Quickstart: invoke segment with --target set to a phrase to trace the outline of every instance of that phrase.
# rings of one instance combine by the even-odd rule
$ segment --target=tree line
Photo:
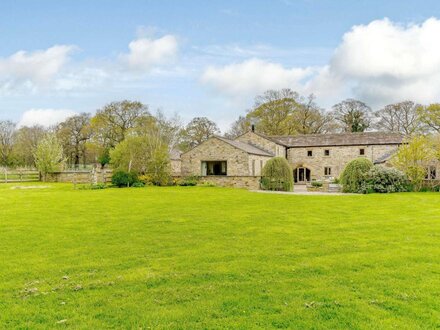
[[[97,110],[93,116],[89,113],[82,113],[68,118],[54,127],[47,128],[37,125],[30,127],[18,127],[14,122],[6,120],[0,122],[0,166],[17,167],[33,167],[38,166],[48,170],[64,165],[74,169],[87,164],[100,164],[104,166],[111,162],[112,167],[142,173],[158,173],[168,166],[170,149],[186,151],[196,146],[215,134],[220,134],[220,130],[216,123],[205,117],[196,117],[184,126],[178,116],[168,117],[160,110],[152,114],[148,106],[140,102],[124,100],[110,103]],[[289,89],[281,90],[269,90],[255,98],[255,105],[232,124],[225,136],[232,138],[244,133],[254,124],[258,132],[268,135],[287,135],[344,132],[360,132],[375,130],[400,133],[407,136],[432,132],[440,132],[440,104],[421,105],[411,101],[404,101],[388,105],[376,111],[363,102],[353,99],[348,99],[335,104],[329,112],[317,105],[314,95],[305,97]]]

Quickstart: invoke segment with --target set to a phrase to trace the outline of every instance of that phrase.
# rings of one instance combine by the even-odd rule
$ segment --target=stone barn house
[[[181,154],[181,176],[200,176],[203,180],[226,186],[244,187],[251,189],[258,189],[261,176],[261,170],[269,159],[276,156],[286,158],[293,169],[292,174],[295,184],[305,184],[314,180],[331,180],[338,178],[348,162],[359,157],[365,157],[378,164],[385,164],[403,141],[401,134],[377,132],[299,135],[293,136],[266,136],[253,131],[250,131],[234,139],[216,136],[211,138],[187,152]],[[437,173],[434,169],[433,175],[437,178]]]

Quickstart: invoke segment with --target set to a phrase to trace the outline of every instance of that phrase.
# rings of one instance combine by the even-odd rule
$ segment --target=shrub
[[[116,171],[112,176],[112,184],[118,187],[127,187],[132,186],[135,182],[139,182],[137,175],[137,174],[130,172],[120,171]]]
[[[274,157],[268,161],[263,168],[262,171],[261,187],[265,190],[288,191],[293,191],[293,175],[292,170],[286,159],[281,157]]]
[[[401,192],[408,191],[408,181],[406,176],[401,171],[391,168],[387,168],[380,166],[374,166],[364,175],[364,179],[362,183],[358,192],[363,193],[388,193]]]
[[[347,164],[345,168],[340,177],[340,181],[343,186],[343,192],[354,193],[358,193],[363,182],[365,174],[373,167],[373,163],[369,160],[365,158],[359,158],[353,160]]]
[[[141,188],[139,187],[143,187],[146,185],[142,182],[134,182],[132,185],[132,187]]]
[[[314,187],[318,188],[323,186],[323,183],[320,181],[312,181],[311,184],[312,187]]]
[[[177,181],[177,185],[182,186],[195,186],[197,185],[199,181],[199,177],[197,176],[188,176],[181,179],[182,180]]]

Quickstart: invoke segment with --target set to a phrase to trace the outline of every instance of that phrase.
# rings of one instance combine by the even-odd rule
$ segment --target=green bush
[[[281,157],[274,157],[268,161],[263,168],[262,171],[261,188],[265,190],[286,191],[293,191],[293,175],[292,170],[286,159]]]
[[[145,187],[145,184],[144,183],[139,181],[140,182],[134,182],[132,185],[132,187],[138,188]]]
[[[311,184],[312,187],[314,187],[318,188],[323,186],[323,183],[320,181],[312,181]]]
[[[365,158],[359,158],[353,160],[347,164],[345,168],[340,177],[340,181],[343,186],[343,192],[352,193],[358,193],[364,180],[365,174],[373,167],[373,163],[369,160]]]
[[[183,178],[177,182],[177,185],[182,186],[195,186],[197,185],[199,181],[199,177],[197,176],[188,176]]]
[[[134,183],[139,182],[137,174],[130,172],[120,171],[116,171],[112,176],[112,184],[118,187],[128,187],[133,185]]]
[[[363,181],[358,192],[363,193],[385,193],[404,192],[409,190],[408,181],[407,177],[400,171],[393,168],[387,168],[380,166],[373,166],[364,176]]]

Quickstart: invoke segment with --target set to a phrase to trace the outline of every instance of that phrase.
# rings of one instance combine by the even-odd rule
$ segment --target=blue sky
[[[55,119],[76,112],[93,112],[108,102],[127,98],[140,100],[150,105],[152,111],[159,107],[169,114],[178,113],[185,122],[195,116],[207,116],[217,121],[223,129],[253,104],[254,96],[269,88],[291,87],[303,94],[314,93],[322,106],[328,108],[339,99],[347,97],[361,98],[376,108],[395,100],[410,98],[420,102],[434,102],[440,96],[432,86],[440,88],[440,75],[436,60],[440,52],[429,43],[435,43],[440,29],[440,3],[436,1],[356,1],[337,0],[223,1],[15,1],[1,0],[0,8],[0,118],[18,121],[50,123]]]

